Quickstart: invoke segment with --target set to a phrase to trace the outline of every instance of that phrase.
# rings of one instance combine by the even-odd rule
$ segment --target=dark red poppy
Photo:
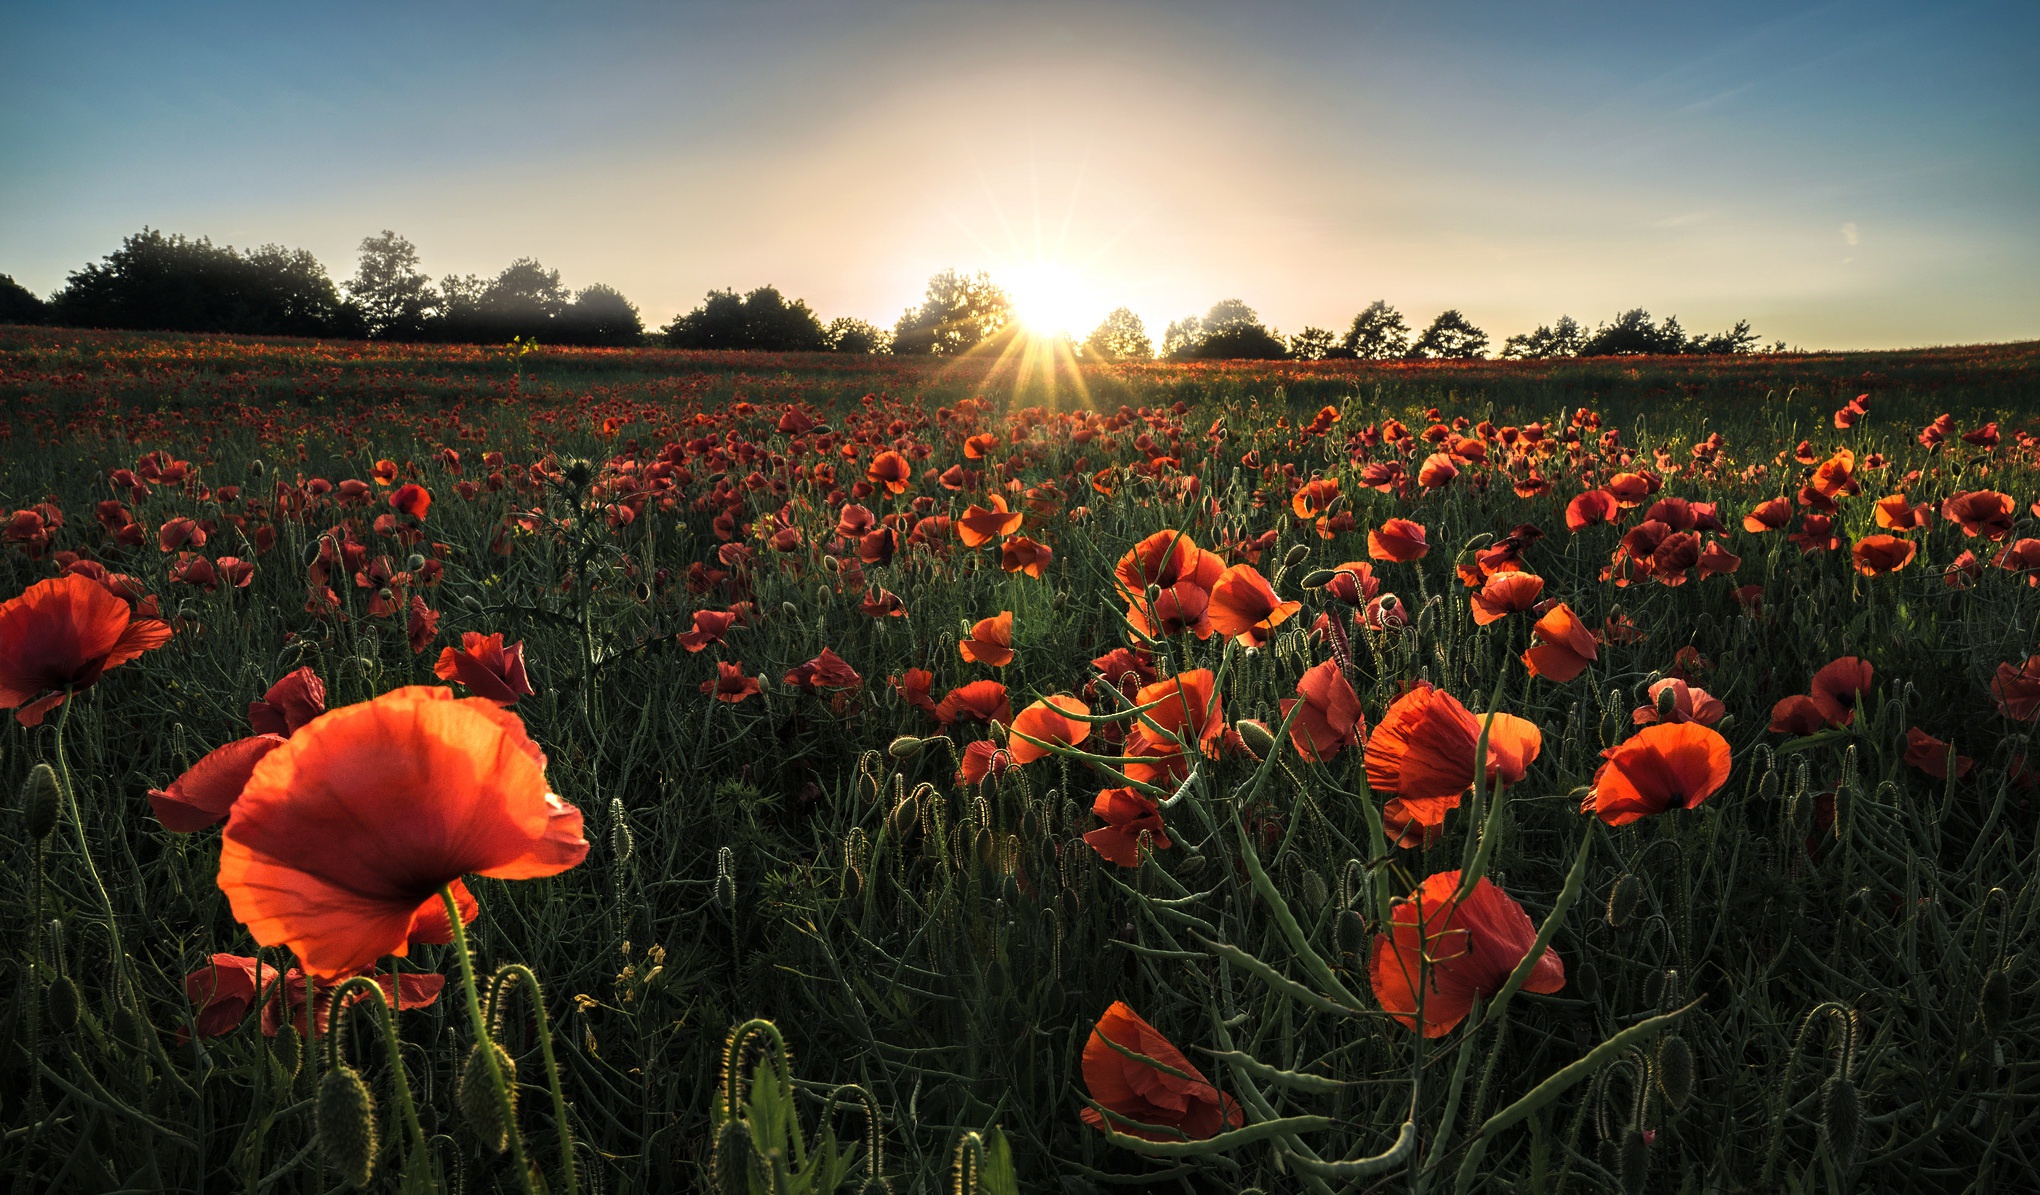
[[[1307,670],[1296,685],[1297,699],[1285,699],[1279,704],[1285,720],[1299,699],[1303,704],[1290,726],[1290,738],[1297,751],[1306,758],[1327,762],[1344,748],[1357,745],[1366,733],[1364,712],[1359,698],[1336,661],[1326,660]]]
[[[1368,562],[1345,562],[1335,566],[1333,578],[1324,586],[1324,593],[1350,606],[1361,607],[1379,593],[1381,581],[1374,575],[1372,564]]]
[[[1779,497],[1760,504],[1744,517],[1743,526],[1746,531],[1758,533],[1780,530],[1788,524],[1792,515],[1792,506],[1789,498]]]
[[[1456,870],[1432,875],[1408,898],[1393,905],[1390,931],[1375,936],[1368,976],[1378,1003],[1406,1027],[1430,1037],[1444,1036],[1467,1017],[1475,999],[1496,995],[1535,945],[1536,931],[1520,904],[1483,876],[1463,899],[1456,900],[1462,873]],[[1556,951],[1547,946],[1532,967],[1522,989],[1545,995],[1564,988],[1565,969]]]
[[[276,968],[263,966],[257,959],[224,953],[212,954],[207,965],[187,975],[184,984],[187,997],[197,1008],[193,1026],[199,1038],[219,1037],[231,1032],[240,1025],[265,987],[273,994],[282,977]]]
[[[1002,776],[1016,765],[1009,754],[989,740],[978,740],[967,744],[960,759],[957,780],[960,785],[975,786],[981,783],[988,777]]]
[[[103,672],[166,643],[173,634],[170,625],[155,618],[136,618],[127,604],[97,581],[72,574],[37,582],[16,597],[0,604],[0,709],[15,709],[19,724],[34,727],[71,692],[95,684]]]
[[[284,973],[281,984],[281,1000],[267,1000],[263,1003],[261,1028],[265,1035],[274,1036],[287,1021],[300,1036],[310,1036],[315,1025],[322,1034],[330,1021],[333,991],[342,981],[335,979],[318,979],[308,982],[303,970],[294,967]],[[404,972],[394,975],[379,971],[366,973],[380,989],[385,1006],[402,1010],[420,1009],[432,1006],[442,994],[446,979],[444,975],[431,972]],[[365,992],[356,991],[349,996],[347,1003],[350,1008],[368,998]],[[309,993],[311,1005],[308,1018],[307,997]]]
[[[824,647],[817,656],[787,672],[783,678],[785,685],[810,692],[823,691],[839,692],[857,689],[862,683],[862,677],[830,648]]]
[[[759,678],[743,674],[741,662],[716,661],[717,676],[699,685],[700,692],[711,694],[716,700],[734,704],[761,694]]]
[[[252,729],[258,734],[288,736],[326,711],[326,691],[323,683],[310,665],[298,667],[271,686],[261,699],[248,704],[248,718]]]
[[[147,794],[152,809],[164,828],[175,833],[193,833],[226,820],[262,757],[288,740],[277,734],[262,734],[233,741],[206,754],[165,789],[150,789]]]
[[[692,617],[692,630],[675,635],[676,641],[691,653],[699,652],[710,646],[721,642],[724,636],[737,621],[736,616],[730,612],[699,610]]]
[[[938,707],[931,694],[933,675],[929,669],[910,668],[902,676],[889,678],[888,682],[903,702],[934,716]]]
[[[1873,669],[1869,663],[1853,656],[1840,658],[1822,667],[1813,677],[1810,686],[1810,696],[1828,724],[1847,727],[1853,720],[1857,698],[1870,692],[1873,681]]]
[[[2001,714],[2012,722],[2019,723],[2031,721],[2040,716],[2040,655],[2033,655],[2017,667],[2009,663],[2000,663],[1989,685],[1989,690]]]
[[[1620,515],[1620,509],[1613,495],[1604,490],[1597,489],[1586,491],[1573,498],[1566,509],[1566,521],[1569,531],[1576,533],[1592,525],[1614,522]]]
[[[1711,727],[1726,716],[1726,707],[1719,699],[1677,677],[1668,677],[1653,684],[1649,690],[1650,702],[1634,709],[1632,715],[1633,724],[1646,725],[1660,722],[1677,723],[1692,722]],[[1660,716],[1660,703],[1666,693],[1671,693],[1670,716]]]
[[[1625,742],[1602,752],[1606,761],[1596,773],[1580,811],[1596,815],[1610,826],[1624,825],[1672,808],[1693,809],[1727,783],[1731,767],[1729,744],[1718,732],[1697,722],[1674,723],[1649,724]]]
[[[1007,688],[1002,682],[989,680],[978,680],[953,688],[930,712],[946,726],[960,722],[988,723],[995,720],[1004,723],[1011,722],[1012,715]]]
[[[1172,844],[1165,831],[1158,803],[1130,786],[1102,790],[1094,802],[1093,813],[1106,821],[1106,825],[1090,831],[1083,836],[1086,843],[1102,857],[1122,867],[1138,867],[1139,835],[1147,832],[1154,849],[1168,849]]]
[[[1123,1001],[1116,1002],[1101,1016],[1085,1046],[1081,1067],[1091,1100],[1111,1113],[1111,1118],[1088,1106],[1080,1114],[1085,1123],[1117,1133],[1158,1141],[1201,1140],[1241,1126],[1245,1121],[1237,1100],[1218,1091],[1183,1054]],[[1159,1067],[1140,1060],[1152,1059]]]
[[[1473,621],[1478,625],[1488,625],[1516,612],[1528,610],[1538,602],[1545,584],[1541,577],[1522,571],[1498,572],[1487,578],[1479,591],[1470,597]]]
[[[1941,509],[1942,517],[1961,526],[1966,536],[2000,540],[2011,533],[2016,507],[2011,495],[1993,491],[1973,491],[1955,494],[1944,500]]]
[[[485,635],[475,632],[463,632],[461,649],[444,648],[435,666],[435,675],[450,683],[457,682],[466,687],[472,696],[482,698],[503,706],[514,704],[521,697],[534,695],[524,666],[522,642],[505,646],[501,632]]]
[[[1934,778],[1945,781],[1949,776],[1951,765],[1957,779],[1967,777],[1976,762],[1970,757],[1955,755],[1951,744],[1915,727],[1908,727],[1903,762]]]

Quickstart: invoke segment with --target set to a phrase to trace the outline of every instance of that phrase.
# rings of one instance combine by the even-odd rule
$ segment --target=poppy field
[[[2040,1172],[2031,942],[2040,895],[2040,345],[1888,353],[1538,362],[1136,364],[336,343],[0,327],[0,939],[0,1156],[12,1190],[732,1192],[2015,1191]]]

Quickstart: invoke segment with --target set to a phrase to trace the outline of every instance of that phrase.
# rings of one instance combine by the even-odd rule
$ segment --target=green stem
[[[357,989],[374,998],[363,1002],[374,1006],[376,1019],[381,1029],[401,1116],[408,1130],[414,1156],[420,1164],[429,1165],[428,1147],[405,1071],[394,1019],[389,1005],[384,1004],[381,986],[368,976],[355,976],[345,981],[330,993],[327,1032],[327,1048],[330,1054],[328,1070],[337,1064],[342,1018],[347,1010],[347,998]],[[393,1000],[400,1004],[402,988],[398,985]]]
[[[65,733],[73,704],[74,693],[67,687],[65,700],[60,707],[55,732],[54,750],[64,804],[75,833],[81,857],[104,911],[117,987],[124,997],[127,987],[127,956],[121,941],[113,902],[92,857],[64,748]]]
[[[473,965],[459,908],[449,884],[439,890],[448,914],[452,935],[452,948],[459,962],[470,1020],[476,1035],[476,1047],[484,1056],[498,1103],[499,1114],[503,1119],[509,1151],[524,1195],[538,1195],[525,1154],[509,1089],[496,1056],[493,1039],[482,1011]]]
[[[560,1074],[553,1047],[553,1040],[540,986],[534,972],[520,964],[513,964],[505,968],[513,978],[521,980],[528,986],[534,1011],[543,1060],[546,1066],[562,1160],[562,1171],[567,1195],[578,1195],[578,1179],[574,1156],[574,1146]]]

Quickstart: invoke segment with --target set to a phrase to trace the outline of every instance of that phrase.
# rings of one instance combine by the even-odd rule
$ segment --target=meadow
[[[2040,344],[1876,353],[1536,362],[1077,364],[1041,355],[955,359],[417,346],[0,327],[0,784],[1,1166],[13,1191],[1522,1191],[2012,1191],[2040,1172],[2032,964],[2040,842]]]

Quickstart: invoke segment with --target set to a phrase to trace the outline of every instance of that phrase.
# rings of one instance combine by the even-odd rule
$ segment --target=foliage
[[[76,326],[311,336],[361,334],[362,312],[344,302],[322,265],[309,252],[270,245],[244,252],[200,238],[195,240],[149,228],[125,238],[119,250],[70,274],[66,284],[51,300],[50,311],[55,321]]]
[[[828,350],[836,353],[882,354],[891,352],[892,334],[864,320],[846,316],[832,319],[825,330],[825,339]]]
[[[1659,324],[1653,326],[1650,314],[1640,307],[1621,312],[1614,321],[1600,325],[1578,345],[1573,355],[1590,356],[1697,354],[1731,354],[1749,352],[1759,339],[1746,320],[1739,321],[1725,332],[1709,335],[1686,333],[1675,316],[1668,316]]]
[[[1309,361],[1325,359],[1333,354],[1338,346],[1338,339],[1335,333],[1328,330],[1307,325],[1303,330],[1289,338],[1289,355],[1292,359]]]
[[[666,343],[676,348],[814,352],[831,348],[830,337],[814,313],[800,300],[787,301],[775,287],[764,285],[740,297],[732,290],[712,291],[698,308],[677,318],[662,331]]]
[[[1215,304],[1203,318],[1172,323],[1165,341],[1165,356],[1172,360],[1271,360],[1287,358],[1289,348],[1278,335],[1269,331],[1261,322],[1257,313],[1242,300],[1228,299]]]
[[[1009,324],[1012,313],[1010,297],[983,271],[969,276],[947,269],[930,279],[922,306],[905,311],[894,327],[892,352],[899,355],[956,355],[972,348]]]
[[[1469,321],[1456,309],[1448,309],[1437,316],[1412,343],[1408,355],[1419,360],[1465,360],[1481,358],[1489,341],[1487,334]]]
[[[47,313],[47,306],[40,296],[18,283],[10,275],[0,274],[0,323],[21,324],[36,324],[42,322]]]
[[[1513,334],[1505,340],[1500,356],[1506,359],[1527,359],[1531,360],[1572,357],[1579,355],[1587,340],[1586,332],[1569,316],[1561,316],[1552,326],[1539,325],[1533,332]]]
[[[1082,343],[1085,357],[1111,362],[1151,360],[1154,356],[1153,347],[1141,318],[1129,308],[1121,306],[1110,312]]]
[[[388,229],[375,236],[364,238],[359,247],[360,256],[356,274],[346,285],[349,295],[362,310],[368,336],[378,339],[415,339],[424,332],[427,319],[440,302],[427,277],[419,268],[419,258],[414,244]]]
[[[1345,354],[1365,360],[1383,360],[1403,357],[1408,351],[1410,330],[1401,313],[1382,300],[1376,300],[1355,317],[1341,343]]]

